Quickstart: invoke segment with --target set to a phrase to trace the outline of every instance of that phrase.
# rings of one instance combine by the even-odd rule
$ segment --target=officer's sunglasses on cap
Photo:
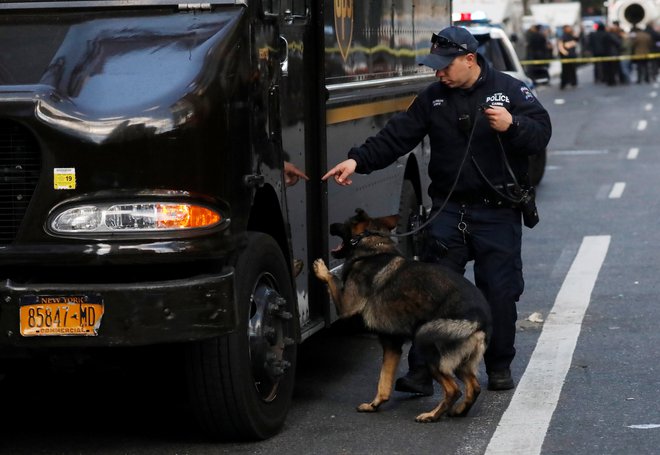
[[[466,46],[457,43],[443,36],[434,33],[431,40],[432,44],[431,51],[432,53],[434,49],[441,48],[445,49],[450,48],[454,48],[470,53],[470,52]]]

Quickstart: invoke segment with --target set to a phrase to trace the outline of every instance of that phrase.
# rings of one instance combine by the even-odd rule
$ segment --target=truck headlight
[[[55,213],[51,219],[49,225],[53,232],[65,234],[78,233],[99,233],[138,232],[183,230],[215,227],[223,221],[223,217],[219,212],[208,207],[188,203],[168,202],[141,202],[139,203],[104,204],[74,206]]]

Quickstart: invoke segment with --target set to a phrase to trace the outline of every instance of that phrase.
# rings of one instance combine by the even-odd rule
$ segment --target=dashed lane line
[[[609,198],[612,199],[617,199],[621,198],[622,195],[625,188],[626,184],[625,182],[616,182],[612,187],[612,188],[609,194]]]
[[[610,152],[607,150],[557,150],[548,152],[549,154],[554,155],[566,155],[570,156],[589,155],[598,155],[607,154]]]
[[[525,372],[520,380],[510,404],[503,415],[493,436],[486,450],[486,455],[510,455],[514,454],[535,455],[540,454],[550,421],[555,410],[566,375],[570,366],[580,332],[583,319],[589,304],[595,283],[609,247],[611,237],[607,235],[585,237],[556,298],[553,308],[547,318],[536,346]]]

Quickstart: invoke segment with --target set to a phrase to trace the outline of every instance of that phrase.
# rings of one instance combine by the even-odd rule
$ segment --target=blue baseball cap
[[[455,57],[459,55],[465,55],[469,53],[476,53],[478,46],[478,41],[465,27],[451,26],[444,29],[437,34],[433,34],[431,39],[432,45],[429,54],[418,60],[418,64],[427,66],[437,71],[441,70],[449,66]]]

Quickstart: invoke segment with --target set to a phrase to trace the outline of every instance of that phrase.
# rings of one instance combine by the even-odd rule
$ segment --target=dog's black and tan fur
[[[397,216],[371,219],[359,208],[357,214],[344,223],[331,225],[330,232],[344,240],[340,248],[332,252],[334,257],[345,258],[341,280],[330,273],[322,259],[315,260],[314,267],[316,277],[325,282],[341,318],[360,314],[366,327],[378,334],[384,351],[377,393],[372,402],[360,404],[357,411],[373,412],[390,397],[402,350],[404,340],[414,338],[417,346],[427,359],[429,370],[444,392],[443,400],[432,410],[417,416],[418,423],[438,420],[442,415],[465,416],[480,393],[480,386],[477,378],[478,366],[483,356],[490,330],[490,314],[488,305],[480,291],[465,278],[437,265],[408,260],[399,253],[394,242],[388,235],[397,223]],[[459,402],[462,393],[455,376],[465,384],[465,399]]]

